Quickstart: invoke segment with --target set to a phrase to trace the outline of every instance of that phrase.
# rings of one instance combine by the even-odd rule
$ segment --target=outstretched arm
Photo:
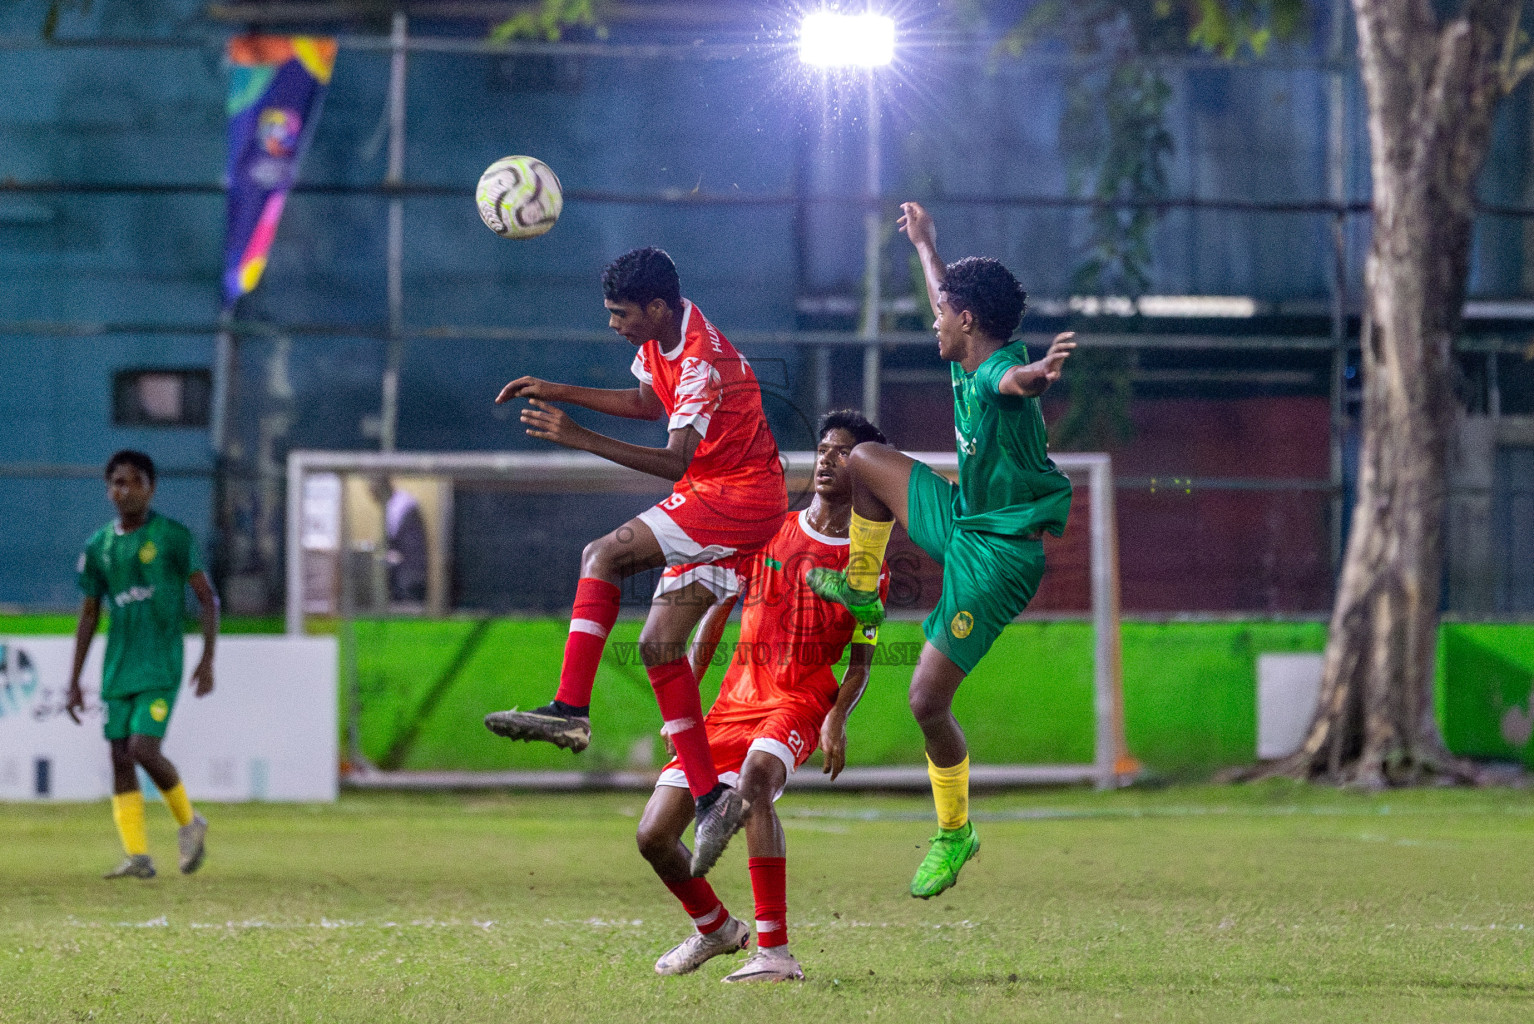
[[[1015,366],[1002,376],[998,389],[1002,394],[1015,396],[1036,397],[1044,393],[1061,375],[1063,364],[1077,346],[1073,340],[1075,332],[1065,332],[1056,336],[1045,356],[1040,360],[1021,366]]]
[[[628,418],[654,421],[663,417],[664,407],[650,386],[642,382],[637,388],[616,390],[590,388],[549,382],[528,375],[509,382],[496,397],[496,404],[502,404],[515,398],[539,399],[550,402],[561,402],[581,406],[601,413]]]
[[[80,678],[90,646],[98,627],[100,610],[100,600],[93,596],[86,596],[82,601],[77,624],[73,663],[67,690],[65,710],[76,724],[80,724],[79,712],[84,710],[84,698],[80,683]]]
[[[667,448],[659,449],[630,444],[603,435],[577,424],[562,410],[544,401],[533,399],[521,415],[521,422],[527,427],[526,434],[574,449],[587,451],[620,465],[675,482],[685,474],[702,436],[694,427],[688,426],[670,430]]]
[[[212,587],[206,572],[200,570],[189,577],[189,583],[199,602],[200,621],[203,640],[202,655],[192,675],[195,685],[194,693],[199,697],[205,696],[212,691],[214,686],[213,669],[214,651],[219,628],[220,615],[218,598]]]
[[[919,203],[908,202],[901,205],[902,214],[897,223],[898,228],[907,235],[915,247],[922,267],[931,309],[936,312],[940,304],[940,292],[946,276],[946,266],[937,255],[935,224],[931,217]]]
[[[846,765],[846,721],[861,698],[868,683],[874,650],[874,644],[857,643],[852,645],[847,668],[844,673],[835,704],[827,716],[821,730],[821,746],[824,753],[823,774],[829,774],[833,782]]]

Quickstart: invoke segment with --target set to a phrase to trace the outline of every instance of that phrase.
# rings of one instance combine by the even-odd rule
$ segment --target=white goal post
[[[290,635],[304,635],[306,614],[316,610],[312,594],[316,563],[329,552],[345,550],[346,477],[436,477],[451,481],[489,481],[527,493],[655,493],[666,489],[664,482],[583,452],[379,452],[302,450],[289,453],[287,468],[286,629]],[[1094,760],[1091,764],[977,765],[971,771],[972,783],[981,786],[1092,782],[1100,789],[1127,784],[1140,770],[1126,749],[1123,728],[1117,535],[1111,458],[1103,453],[1052,453],[1055,464],[1089,490],[1091,620],[1094,628]],[[498,786],[547,789],[647,787],[654,779],[641,772],[363,772],[348,777],[348,784],[394,788],[473,788]],[[816,772],[795,773],[794,787],[925,789],[928,783],[925,767],[851,767],[832,785]],[[814,452],[788,452],[783,457],[791,493],[809,488],[814,462]],[[953,478],[958,472],[954,452],[909,452],[910,456]],[[334,611],[344,617],[351,612],[344,601]]]

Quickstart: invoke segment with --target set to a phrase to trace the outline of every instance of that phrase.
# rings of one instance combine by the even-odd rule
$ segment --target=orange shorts
[[[711,714],[705,717],[705,730],[720,780],[731,786],[737,785],[744,760],[753,751],[764,751],[778,758],[790,776],[818,747],[820,730],[828,712],[813,705],[785,704],[760,717],[745,719],[718,720]],[[688,784],[678,759],[673,758],[663,769],[656,785],[687,789]]]

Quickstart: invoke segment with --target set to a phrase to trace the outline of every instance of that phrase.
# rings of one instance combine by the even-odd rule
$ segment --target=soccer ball
[[[562,211],[562,187],[553,170],[540,160],[529,156],[507,156],[490,165],[480,177],[476,192],[477,209],[485,225],[502,237],[524,239],[540,236],[552,228]]]

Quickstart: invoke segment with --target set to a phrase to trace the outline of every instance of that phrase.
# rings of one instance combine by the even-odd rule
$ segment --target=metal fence
[[[1032,345],[1067,327],[1080,332],[1079,383],[1049,397],[1045,410],[1058,429],[1084,408],[1116,461],[1126,611],[1144,613],[1316,614],[1327,608],[1345,534],[1356,421],[1356,343],[1360,264],[1367,238],[1368,202],[1356,198],[1358,98],[1354,71],[1342,61],[1303,58],[1240,69],[1198,59],[1176,63],[1187,74],[1304,76],[1321,101],[1322,140],[1314,200],[1260,200],[1198,192],[1109,206],[1158,210],[1160,244],[1193,254],[1224,235],[1316,239],[1310,251],[1265,253],[1262,260],[1303,259],[1318,269],[1319,290],[1287,298],[1239,295],[1072,296],[1054,285],[1025,323]],[[166,465],[166,479],[207,485],[226,577],[250,576],[249,606],[274,606],[281,591],[283,463],[291,447],[445,447],[446,426],[426,438],[411,416],[447,416],[416,383],[423,351],[465,368],[461,379],[489,380],[504,352],[563,373],[570,364],[536,363],[553,351],[595,353],[589,364],[621,368],[625,358],[608,332],[547,324],[516,326],[445,317],[430,292],[452,273],[441,266],[411,282],[413,210],[429,225],[444,202],[463,203],[469,190],[431,167],[407,175],[408,97],[422,60],[472,62],[514,58],[725,67],[757,52],[736,42],[702,47],[661,43],[491,44],[480,39],[413,36],[402,14],[388,36],[341,36],[342,52],[388,66],[378,79],[380,180],[306,180],[295,189],[294,228],[319,238],[327,211],[355,206],[357,221],[382,223],[380,304],[368,315],[305,319],[276,315],[277,301],[247,305],[232,322],[195,317],[34,316],[0,319],[0,351],[19,363],[35,345],[83,344],[106,359],[151,337],[206,342],[220,395],[210,432],[214,457],[187,455]],[[856,252],[839,291],[801,253],[794,286],[771,302],[794,304],[785,329],[724,328],[753,361],[763,352],[782,363],[774,427],[791,435],[828,408],[855,404],[880,420],[903,448],[938,449],[949,444],[947,373],[922,322],[922,305],[893,246],[868,229],[892,220],[894,203],[915,194],[961,226],[992,220],[1003,235],[1025,225],[1031,238],[1069,240],[1100,201],[1016,188],[879,187],[877,146],[845,158],[845,172],[754,191],[572,188],[566,216],[589,225],[617,211],[748,218],[769,210],[798,235],[819,218],[836,225],[839,259]],[[1534,599],[1516,569],[1526,545],[1525,417],[1534,416],[1534,380],[1528,359],[1534,301],[1489,299],[1471,303],[1459,348],[1463,405],[1477,427],[1467,430],[1463,462],[1492,468],[1455,477],[1446,606],[1477,615],[1534,612]],[[216,201],[223,189],[216,181],[70,180],[40,175],[0,180],[0,199],[68,203]],[[91,500],[96,465],[41,458],[0,461],[0,502],[18,510]],[[1061,589],[1040,594],[1041,609],[1079,610],[1080,538],[1070,534],[1051,554]],[[223,37],[78,41],[65,48],[153,54],[178,49],[213,56]],[[527,445],[487,410],[463,418],[465,447]],[[1526,229],[1534,208],[1489,200],[1480,211],[1487,230]],[[49,538],[31,573],[69,562],[80,537]],[[973,69],[984,53],[956,44],[932,52],[946,66]],[[485,497],[474,529],[489,536],[506,512]],[[291,382],[285,394],[259,383],[279,355]],[[570,529],[596,536],[604,513],[588,509]],[[487,596],[462,595],[461,608],[508,607]],[[1058,72],[1059,60],[1042,56],[1025,65],[1040,73]],[[46,51],[37,41],[5,40],[0,49]],[[323,345],[345,350],[328,363],[309,357]],[[22,590],[0,601],[56,603]],[[722,295],[751,288],[726,281],[708,285]],[[123,440],[150,444],[156,435],[124,433]],[[783,436],[783,448],[803,447],[802,438]],[[1035,270],[1048,260],[1022,253]]]

